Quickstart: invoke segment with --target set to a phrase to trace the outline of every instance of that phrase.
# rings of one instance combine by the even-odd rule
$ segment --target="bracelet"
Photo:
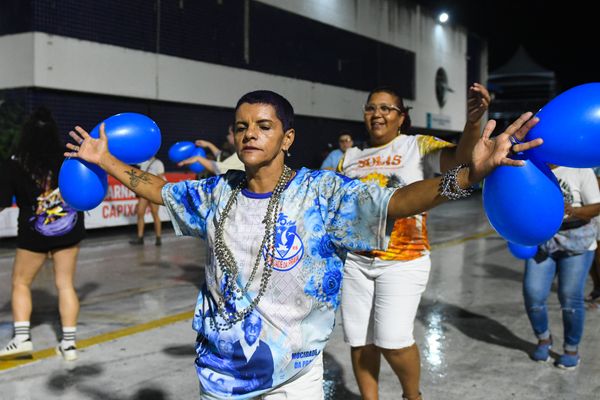
[[[442,175],[439,187],[439,191],[440,195],[450,200],[457,200],[469,197],[473,192],[472,188],[463,189],[459,186],[457,177],[460,170],[467,167],[464,163],[449,170]]]

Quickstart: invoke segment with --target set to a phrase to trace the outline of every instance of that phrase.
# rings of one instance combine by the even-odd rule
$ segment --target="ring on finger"
[[[521,143],[518,140],[512,136],[510,136],[509,139],[512,144],[509,150],[509,153],[513,155],[518,153],[519,152],[515,150],[515,146]]]

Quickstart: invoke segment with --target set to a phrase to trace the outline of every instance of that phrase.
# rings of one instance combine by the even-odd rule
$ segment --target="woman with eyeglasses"
[[[426,227],[426,213],[396,220],[389,236],[388,247],[369,252],[347,254],[344,272],[344,287],[342,293],[342,315],[345,340],[350,344],[353,369],[363,399],[378,399],[378,378],[382,354],[398,377],[403,389],[403,398],[413,400],[421,399],[419,384],[420,378],[420,355],[413,336],[414,321],[421,296],[425,289],[430,271],[429,245]],[[376,183],[384,187],[402,187],[469,162],[473,148],[480,136],[481,120],[490,103],[490,95],[484,86],[476,83],[469,88],[467,122],[458,145],[425,135],[407,135],[410,124],[409,109],[395,90],[389,87],[380,87],[371,91],[364,106],[364,122],[369,135],[370,147],[364,149],[354,148],[347,150],[338,170],[349,177]]]

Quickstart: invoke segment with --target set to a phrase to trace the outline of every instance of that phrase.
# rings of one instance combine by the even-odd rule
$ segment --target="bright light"
[[[442,24],[447,22],[449,18],[449,15],[445,12],[444,12],[440,14],[438,18],[439,22],[442,23]]]

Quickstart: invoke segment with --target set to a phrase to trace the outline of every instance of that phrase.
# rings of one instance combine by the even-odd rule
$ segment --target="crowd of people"
[[[55,350],[67,360],[77,359],[75,338],[79,305],[73,283],[79,245],[85,235],[83,213],[73,210],[61,199],[56,183],[62,157],[77,157],[100,167],[138,195],[137,236],[131,244],[144,244],[145,210],[151,208],[157,245],[162,245],[158,206],[165,206],[176,233],[207,239],[210,254],[205,269],[205,280],[196,304],[193,325],[197,333],[195,366],[200,383],[200,398],[322,399],[323,351],[334,325],[336,310],[341,306],[345,342],[349,344],[353,370],[363,399],[378,399],[378,381],[382,356],[398,377],[403,399],[422,400],[419,350],[413,333],[415,317],[429,278],[431,263],[426,211],[446,201],[469,197],[473,187],[498,166],[523,165],[509,155],[541,145],[541,140],[523,141],[537,119],[527,112],[494,137],[495,121],[484,121],[491,99],[486,87],[476,83],[468,89],[466,125],[456,144],[427,135],[407,135],[411,122],[408,108],[394,87],[377,87],[368,94],[362,114],[369,141],[363,148],[354,147],[351,133],[340,132],[337,149],[327,156],[319,170],[289,168],[285,162],[296,136],[293,106],[279,93],[263,90],[243,94],[235,106],[234,123],[228,127],[227,143],[221,148],[200,138],[195,145],[208,149],[212,157],[194,156],[179,163],[179,167],[198,162],[209,172],[206,178],[167,183],[162,162],[154,157],[136,168],[120,161],[109,152],[103,124],[97,139],[78,126],[71,131],[66,153],[49,110],[40,107],[24,124],[15,153],[0,172],[0,207],[10,206],[14,195],[20,210],[12,281],[13,338],[0,351],[0,360],[28,355],[33,351],[30,329],[32,281],[49,255],[54,261],[63,338]],[[554,168],[565,197],[565,221],[555,237],[540,246],[535,257],[527,260],[523,281],[524,305],[538,343],[531,356],[534,361],[548,361],[553,339],[548,326],[546,303],[554,277],[558,275],[558,293],[563,315],[565,352],[555,361],[559,368],[573,369],[581,362],[578,347],[582,337],[585,315],[584,300],[594,304],[600,299],[600,270],[596,216],[600,213],[600,191],[592,169]],[[587,297],[584,292],[588,272],[595,286]]]

